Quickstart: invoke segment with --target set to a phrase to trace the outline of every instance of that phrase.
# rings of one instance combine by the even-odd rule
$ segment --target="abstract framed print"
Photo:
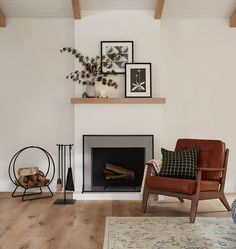
[[[141,97],[151,98],[152,96],[152,92],[151,71],[151,63],[127,63],[125,69],[126,73],[125,74],[125,97],[132,97],[136,98]]]
[[[101,57],[102,69],[102,73],[108,73],[112,71],[113,71],[117,74],[124,74],[125,72],[125,64],[128,63],[132,63],[134,54],[133,53],[133,41],[101,41]]]

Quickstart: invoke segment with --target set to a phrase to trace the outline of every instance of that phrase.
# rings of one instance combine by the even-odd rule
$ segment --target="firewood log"
[[[23,168],[20,170],[18,170],[18,173],[21,174],[28,174],[26,175],[20,175],[18,179],[19,183],[23,186],[29,188],[42,187],[47,185],[50,181],[50,180],[45,178],[45,176],[43,172],[37,169],[37,172],[31,168]],[[31,172],[36,172],[35,174],[27,175]]]
[[[42,179],[38,181],[38,186],[42,186],[40,187],[45,186],[49,183],[50,180],[45,178],[44,178],[42,178]]]
[[[126,169],[126,168],[119,166],[107,163],[106,164],[105,169],[112,171],[118,174],[130,176],[130,177],[134,178],[134,171]]]
[[[115,173],[115,172],[108,170],[104,168],[103,167],[103,171],[105,175],[114,175]]]
[[[30,179],[33,183],[37,181],[38,181],[38,175],[36,173],[35,175],[29,176],[29,181]]]
[[[39,182],[40,181],[44,181],[45,179],[45,177],[40,175],[38,177]]]
[[[20,176],[18,179],[18,181],[22,186],[27,187],[28,179],[26,176]]]
[[[23,176],[28,176],[36,174],[38,171],[38,167],[27,167],[25,168],[19,168],[18,171],[18,175]]]
[[[45,176],[43,172],[40,170],[38,170],[37,174],[38,174],[43,177]]]
[[[106,180],[115,180],[128,179],[132,179],[132,177],[131,176],[123,175],[107,175],[105,176]]]
[[[29,188],[31,188],[35,187],[32,181],[30,179],[27,184],[28,189]]]

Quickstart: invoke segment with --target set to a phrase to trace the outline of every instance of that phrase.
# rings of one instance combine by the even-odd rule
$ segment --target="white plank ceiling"
[[[163,18],[228,18],[236,7],[236,0],[166,0],[163,12]],[[73,18],[71,3],[71,0],[0,0],[0,6],[7,18]],[[81,10],[150,10],[154,10],[156,0],[80,0],[81,4]]]

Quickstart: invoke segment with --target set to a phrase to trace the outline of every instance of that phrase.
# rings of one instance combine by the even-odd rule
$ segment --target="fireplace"
[[[153,158],[153,135],[83,135],[83,192],[136,192],[140,191],[142,180],[145,162]]]

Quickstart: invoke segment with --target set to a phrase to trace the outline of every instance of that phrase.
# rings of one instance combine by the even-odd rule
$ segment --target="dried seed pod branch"
[[[83,85],[94,85],[97,83],[95,82],[100,82],[104,85],[111,87],[117,88],[118,84],[112,79],[107,79],[108,75],[113,74],[111,75],[116,75],[115,71],[114,70],[104,73],[102,73],[102,66],[106,66],[108,64],[108,60],[105,60],[105,59],[104,55],[102,58],[103,62],[101,64],[101,57],[99,56],[94,57],[84,56],[77,50],[73,48],[67,47],[63,47],[60,51],[61,53],[66,52],[67,52],[74,56],[78,61],[81,66],[81,71],[77,70],[73,72],[66,76],[67,79],[70,79]]]

